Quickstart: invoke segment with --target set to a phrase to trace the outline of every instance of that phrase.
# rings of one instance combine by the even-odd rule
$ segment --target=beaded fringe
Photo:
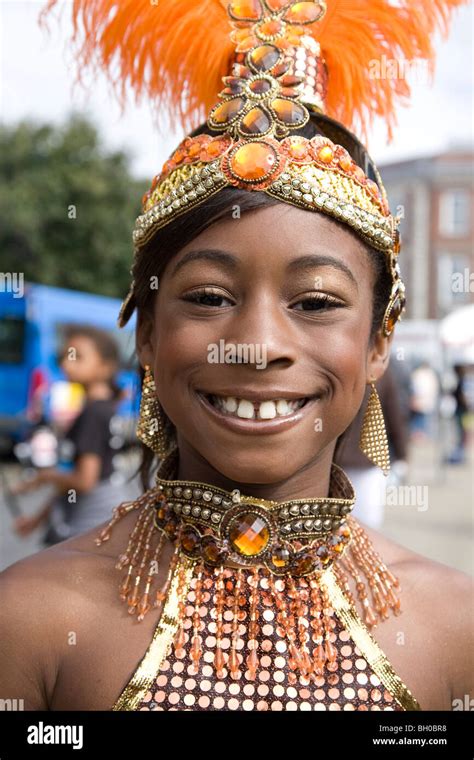
[[[214,609],[212,615],[216,622],[216,649],[214,667],[217,677],[222,677],[225,666],[233,678],[239,678],[240,667],[244,666],[250,679],[255,679],[259,668],[258,636],[259,630],[259,594],[265,594],[265,603],[275,606],[280,635],[287,641],[290,668],[309,678],[321,675],[325,669],[332,670],[337,659],[337,651],[329,639],[335,622],[326,587],[315,574],[303,577],[275,576],[265,566],[233,569],[231,577],[226,577],[225,567],[209,568],[199,559],[194,570],[195,582],[191,633],[187,634],[184,629],[187,607],[187,591],[185,587],[185,565],[180,564],[178,586],[179,603],[177,632],[173,644],[180,655],[189,645],[189,656],[196,667],[202,656],[200,611],[204,581],[211,578],[214,591]],[[115,568],[127,570],[119,586],[120,599],[127,605],[129,613],[141,621],[152,607],[160,610],[166,597],[180,554],[178,540],[171,560],[165,583],[159,588],[155,588],[161,554],[167,535],[153,523],[157,501],[164,500],[162,493],[153,488],[133,502],[125,502],[114,509],[112,520],[95,541],[98,546],[109,539],[114,525],[132,510],[141,509],[124,553],[119,558]],[[337,582],[352,608],[357,606],[349,585],[349,576],[353,577],[365,624],[370,629],[389,617],[390,611],[397,616],[400,612],[399,583],[383,562],[362,527],[352,518],[348,518],[352,539],[345,552],[334,565]],[[248,640],[240,648],[239,621],[240,608],[248,600],[249,606]],[[230,653],[224,652],[222,645],[224,612],[229,609],[233,611]],[[266,590],[260,588],[261,577],[266,578]],[[244,659],[238,650],[249,651]]]

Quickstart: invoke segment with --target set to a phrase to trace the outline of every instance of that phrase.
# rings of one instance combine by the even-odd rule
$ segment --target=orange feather
[[[74,43],[77,47],[79,79],[85,69],[104,69],[113,83],[123,106],[128,86],[132,88],[137,99],[147,97],[162,119],[165,115],[172,130],[179,126],[188,132],[205,120],[221,88],[221,77],[228,74],[233,47],[229,37],[230,25],[225,8],[227,0],[90,0],[73,0]],[[384,56],[400,65],[415,59],[426,59],[431,73],[434,66],[433,36],[437,30],[446,35],[452,10],[469,0],[398,0],[396,6],[388,0],[327,0],[327,11],[323,19],[312,27],[312,33],[321,46],[329,71],[327,114],[365,137],[374,116],[382,117],[387,125],[388,139],[392,137],[397,105],[406,102],[410,96],[410,88],[405,78],[370,77],[371,67]],[[49,0],[39,19],[42,24],[58,0]]]

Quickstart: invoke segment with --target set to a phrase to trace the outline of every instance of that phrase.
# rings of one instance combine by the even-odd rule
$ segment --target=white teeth
[[[274,401],[266,401],[261,403],[258,410],[259,416],[262,419],[272,419],[276,417],[277,411]]]
[[[225,397],[211,395],[209,399],[213,405],[224,412],[238,417],[244,419],[272,419],[278,416],[287,416],[301,407],[304,403],[305,399],[291,400],[282,399],[272,400],[266,400],[260,403],[234,397]]]
[[[278,415],[283,416],[290,413],[291,410],[292,412],[292,408],[286,400],[282,399],[281,399],[277,401],[276,408]]]
[[[237,410],[237,416],[241,418],[251,419],[255,417],[254,410],[254,406],[252,402],[242,399],[239,403]]]
[[[238,406],[237,399],[234,397],[228,397],[222,401],[224,401],[224,408],[229,412],[234,412],[236,411]]]

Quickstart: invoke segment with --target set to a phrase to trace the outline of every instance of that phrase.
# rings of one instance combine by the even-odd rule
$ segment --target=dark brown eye
[[[209,306],[218,308],[222,308],[224,304],[221,302],[226,301],[231,304],[230,300],[220,293],[209,289],[204,289],[190,293],[184,296],[184,300],[204,306]]]
[[[326,294],[321,294],[304,298],[295,305],[295,310],[312,311],[320,311],[343,306],[342,302]],[[301,303],[301,309],[297,308]]]

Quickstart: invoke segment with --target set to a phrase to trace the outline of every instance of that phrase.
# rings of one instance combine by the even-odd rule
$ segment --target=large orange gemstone
[[[233,155],[230,161],[233,172],[239,177],[244,180],[255,180],[262,179],[266,174],[270,172],[276,160],[276,153],[272,147],[262,142],[250,142],[239,147]]]
[[[268,71],[277,63],[280,57],[280,51],[273,45],[261,45],[253,50],[253,51],[249,56],[249,60],[257,71]]]
[[[253,135],[266,133],[271,125],[271,120],[269,114],[259,107],[255,107],[247,113],[240,123],[240,128],[242,132]]]
[[[312,23],[321,17],[322,13],[322,8],[317,4],[313,2],[299,2],[293,4],[287,11],[284,16],[285,20],[294,23]]]
[[[230,3],[229,10],[232,16],[242,20],[258,20],[261,16],[261,8],[259,0],[233,0],[235,1]]]
[[[212,118],[214,122],[221,124],[231,121],[239,112],[242,108],[245,102],[243,98],[238,97],[225,102],[218,106],[212,114]]]
[[[264,550],[268,543],[270,535],[270,531],[266,522],[260,515],[249,512],[238,517],[232,524],[229,534],[230,541],[237,550],[242,554],[246,556],[252,556],[257,554]]]
[[[276,114],[281,121],[286,124],[291,124],[302,123],[305,121],[307,113],[305,108],[298,103],[289,101],[281,98],[276,98],[271,103],[271,105]]]

